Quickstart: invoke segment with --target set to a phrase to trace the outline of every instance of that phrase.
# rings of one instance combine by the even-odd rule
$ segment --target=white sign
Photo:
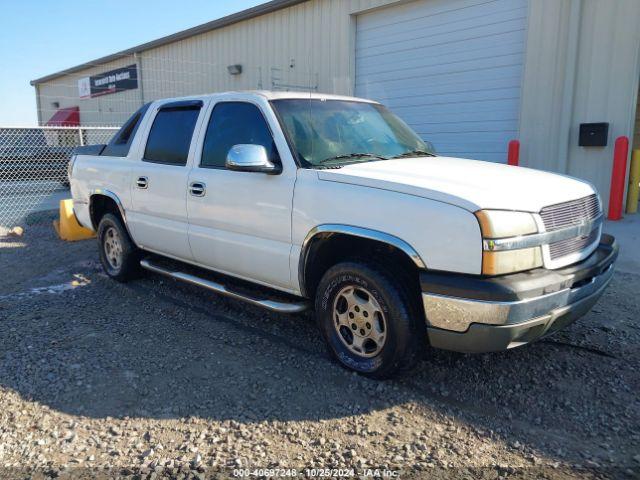
[[[78,80],[78,89],[80,98],[87,98],[91,96],[91,90],[90,77],[85,77]]]

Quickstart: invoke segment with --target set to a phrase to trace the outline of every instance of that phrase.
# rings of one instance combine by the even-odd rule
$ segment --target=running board
[[[147,270],[207,289],[216,293],[276,312],[283,313],[298,313],[306,310],[310,307],[306,301],[291,302],[286,302],[269,299],[234,291],[220,283],[190,274],[162,266],[152,263],[149,259],[145,258],[140,261],[141,267]]]

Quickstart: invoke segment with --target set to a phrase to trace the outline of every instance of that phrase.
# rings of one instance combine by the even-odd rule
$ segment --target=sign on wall
[[[128,66],[94,75],[89,77],[85,77],[78,80],[78,89],[80,98],[89,98],[138,88],[137,69],[137,65],[133,64]]]

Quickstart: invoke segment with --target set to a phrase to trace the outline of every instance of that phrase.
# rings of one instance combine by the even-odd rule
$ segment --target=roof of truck
[[[283,99],[313,99],[336,100],[347,100],[373,103],[378,103],[372,100],[361,98],[348,96],[320,93],[308,92],[284,91],[254,90],[256,91],[249,91],[243,92],[262,96],[270,100]]]
[[[241,90],[237,91],[229,91],[198,95],[191,95],[183,97],[165,98],[156,100],[164,103],[169,102],[187,100],[194,100],[213,97],[236,96],[243,96],[252,97],[260,96],[268,100],[289,99],[294,99],[333,100],[353,101],[369,103],[379,103],[372,100],[361,98],[348,96],[320,93],[292,91],[247,90]]]

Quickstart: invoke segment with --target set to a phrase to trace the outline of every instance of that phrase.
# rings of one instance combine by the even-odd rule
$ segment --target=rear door
[[[189,182],[192,187],[187,197],[190,228],[189,238],[194,257],[197,262],[212,269],[284,290],[291,290],[289,260],[291,245],[291,212],[296,171],[283,134],[277,126],[276,117],[267,102],[244,100],[240,97],[216,102],[210,109],[212,113],[203,129]],[[224,164],[229,149],[237,144],[257,144],[265,147],[272,162],[282,164],[282,171],[276,175],[228,170]]]
[[[199,132],[200,116],[204,105],[201,99],[166,103],[158,106],[150,120],[151,126],[140,147],[139,158],[132,170],[132,208],[127,217],[128,224],[138,245],[145,249],[188,261],[193,259],[188,239],[188,224],[186,204],[187,183],[193,157],[196,132]]]

